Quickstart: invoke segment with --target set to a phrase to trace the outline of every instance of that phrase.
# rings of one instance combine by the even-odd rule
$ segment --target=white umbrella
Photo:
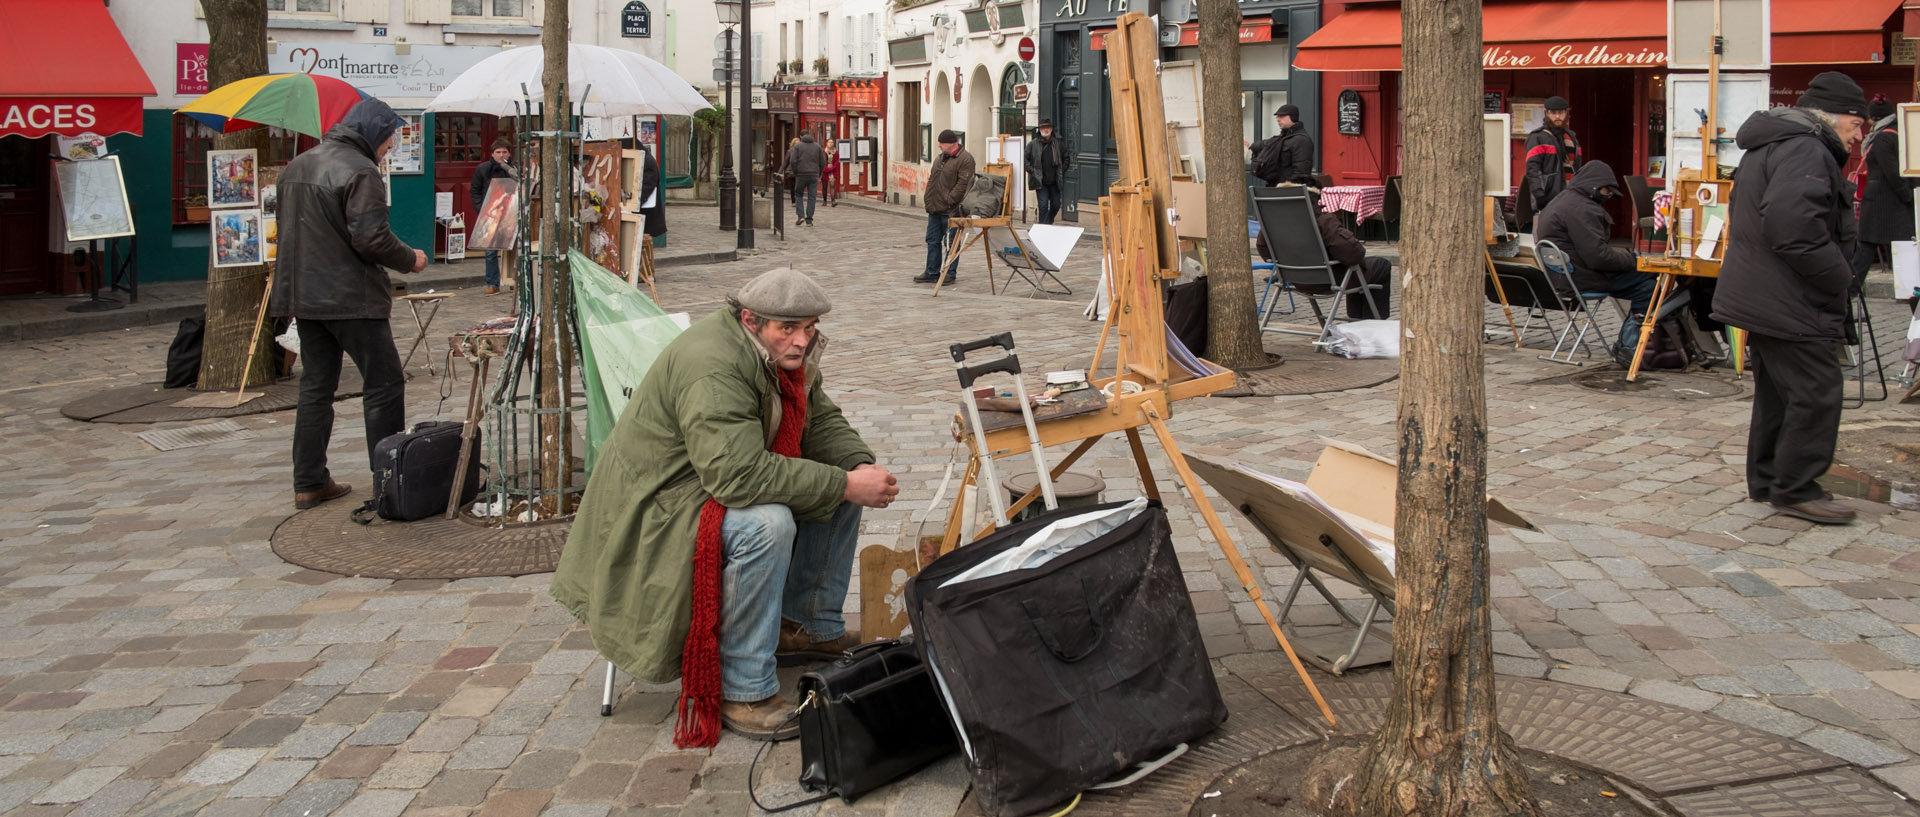
[[[568,56],[568,98],[580,106],[579,115],[590,117],[645,115],[689,115],[712,106],[684,79],[660,63],[634,52],[572,42]],[[519,112],[515,106],[531,98],[536,105],[545,98],[542,86],[543,50],[541,46],[513,48],[482,60],[453,80],[425,109],[430,112],[451,111],[510,116]]]

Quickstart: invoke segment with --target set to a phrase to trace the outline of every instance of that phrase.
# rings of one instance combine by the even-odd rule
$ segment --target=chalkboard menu
[[[1483,114],[1493,114],[1505,112],[1505,91],[1488,89],[1483,92]]]
[[[1341,91],[1337,99],[1337,133],[1344,135],[1360,135],[1362,131],[1362,101],[1359,93],[1351,89]]]

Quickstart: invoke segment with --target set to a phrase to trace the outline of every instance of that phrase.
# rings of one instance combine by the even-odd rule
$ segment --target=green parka
[[[741,326],[737,310],[725,307],[694,324],[664,350],[630,400],[598,456],[551,587],[551,595],[586,624],[598,651],[626,673],[655,684],[680,676],[682,652],[690,621],[692,566],[700,507],[710,496],[729,509],[776,502],[790,507],[799,522],[827,522],[843,498],[849,471],[875,456],[824,391],[817,363],[825,338],[819,336],[808,352],[808,424],[802,438],[802,458],[788,458],[768,451],[780,418],[778,379],[760,344]]]

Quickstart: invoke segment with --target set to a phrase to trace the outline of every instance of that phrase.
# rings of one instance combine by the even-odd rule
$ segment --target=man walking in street
[[[799,137],[800,141],[788,150],[783,163],[782,172],[794,179],[795,219],[797,225],[812,225],[817,202],[818,186],[826,165],[825,151],[815,142],[812,132],[805,132]]]
[[[1275,110],[1275,119],[1279,132],[1271,138],[1249,145],[1252,157],[1251,172],[1271,187],[1287,183],[1314,186],[1315,145],[1311,137],[1305,134],[1298,107],[1287,103]]]
[[[1837,441],[1844,385],[1838,349],[1845,339],[1852,274],[1849,258],[1857,232],[1842,171],[1852,149],[1863,137],[1867,104],[1862,88],[1842,72],[1818,74],[1793,108],[1776,108],[1751,115],[1739,128],[1735,141],[1745,152],[1731,196],[1728,245],[1713,306],[1715,320],[1748,330],[1756,380],[1746,461],[1746,483],[1750,500],[1770,502],[1776,511],[1825,525],[1853,522],[1856,511],[1835,501],[1815,480],[1830,468]]]
[[[499,178],[517,179],[518,173],[511,164],[512,152],[510,144],[505,138],[494,141],[490,159],[477,166],[470,184],[470,199],[477,223],[492,179]],[[485,295],[492,295],[500,293],[500,250],[486,250],[485,255]]]
[[[386,103],[370,98],[357,103],[316,147],[294,158],[278,178],[280,230],[278,265],[269,304],[271,315],[296,319],[302,367],[292,450],[296,509],[305,509],[347,494],[352,486],[332,480],[326,454],[333,426],[333,407],[344,351],[362,374],[366,438],[370,468],[378,442],[404,428],[404,375],[390,325],[392,286],[384,267],[418,273],[427,267],[427,254],[402,243],[389,228],[386,191],[379,167],[403,121]]]
[[[951,130],[943,130],[938,137],[940,154],[934,161],[923,198],[928,217],[926,231],[927,259],[924,272],[912,280],[916,283],[933,283],[939,280],[942,273],[940,269],[946,247],[955,236],[948,226],[950,217],[963,214],[962,205],[975,171],[975,160],[959,143],[958,134]],[[945,268],[945,285],[956,282],[957,257]]]
[[[1552,96],[1545,101],[1545,124],[1530,133],[1525,144],[1525,170],[1523,182],[1528,186],[1531,212],[1542,213],[1554,197],[1561,192],[1579,169],[1583,159],[1581,147],[1576,134],[1568,126],[1570,119],[1570,104],[1564,97]]]
[[[586,624],[596,648],[616,666],[650,684],[682,679],[675,743],[683,748],[715,745],[721,725],[753,740],[779,740],[798,733],[791,704],[779,697],[778,657],[830,658],[857,644],[843,616],[863,508],[887,508],[899,492],[896,482],[825,392],[820,367],[819,318],[831,309],[826,293],[811,278],[791,269],[777,269],[752,279],[718,309],[671,342],[652,365],[600,452],[552,583],[552,595]]]
[[[1053,125],[1050,120],[1043,119],[1038,126],[1036,139],[1027,145],[1025,163],[1028,173],[1028,186],[1037,191],[1038,224],[1052,225],[1060,208],[1060,190],[1062,181],[1071,165],[1072,153],[1065,148],[1064,140],[1055,138]]]
[[[1620,195],[1618,181],[1607,162],[1596,161],[1585,164],[1575,175],[1561,195],[1535,219],[1535,238],[1550,241],[1567,255],[1571,270],[1571,282],[1560,276],[1550,276],[1556,288],[1566,293],[1563,283],[1580,292],[1605,292],[1630,304],[1630,318],[1623,322],[1612,354],[1616,362],[1628,366],[1638,340],[1638,335],[1658,280],[1649,273],[1637,271],[1635,253],[1610,243],[1613,220],[1604,207],[1607,201]]]

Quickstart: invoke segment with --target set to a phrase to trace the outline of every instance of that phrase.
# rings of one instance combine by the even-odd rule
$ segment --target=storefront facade
[[[871,79],[845,79],[834,83],[841,138],[852,141],[851,158],[843,157],[839,184],[841,192],[881,199],[885,198],[886,136],[886,91],[888,87],[886,75]]]
[[[1484,7],[1484,112],[1514,114],[1514,179],[1522,177],[1524,160],[1519,147],[1548,96],[1566,97],[1586,158],[1604,160],[1621,176],[1644,175],[1658,181],[1666,169],[1667,95],[1665,0],[1586,0],[1552,3],[1551,13],[1541,12],[1546,0],[1488,0]],[[1328,21],[1318,35],[1303,43],[1293,65],[1323,71],[1323,119],[1334,120],[1343,91],[1360,105],[1357,133],[1326,131],[1321,164],[1337,185],[1378,185],[1401,172],[1404,137],[1400,122],[1400,14],[1396,5],[1327,2]],[[1912,101],[1914,86],[1912,51],[1897,65],[1890,49],[1901,28],[1900,0],[1851,0],[1845,4],[1817,0],[1772,0],[1770,105],[1792,105],[1814,75],[1831,69],[1845,72],[1861,83],[1870,97],[1881,92],[1894,102]],[[1730,135],[1739,123],[1721,123]]]
[[[1076,156],[1063,188],[1062,219],[1078,220],[1080,204],[1095,202],[1117,178],[1118,164],[1112,133],[1105,41],[1118,16],[1130,10],[1127,0],[1064,0],[1040,4],[1036,92],[1039,99],[1039,118],[1051,119]],[[1290,102],[1309,112],[1319,109],[1320,85],[1316,74],[1294,66],[1292,57],[1298,44],[1318,30],[1321,12],[1319,0],[1294,0],[1290,2],[1240,2],[1243,111],[1242,136],[1253,142],[1273,135],[1273,110]],[[1198,59],[1198,24],[1190,22],[1182,26],[1178,45],[1162,48],[1162,58],[1169,61]],[[1320,142],[1323,119],[1309,115],[1304,122],[1308,134]]]
[[[1037,122],[1033,102],[1032,72],[1020,60],[1021,42],[1034,36],[1030,5],[1015,1],[939,0],[898,7],[891,16],[888,55],[892,99],[886,153],[888,200],[903,204],[917,204],[938,151],[937,135],[951,129],[979,165],[988,163],[990,140],[999,135],[1027,134]],[[1024,182],[1016,180],[1016,190],[1025,190]]]

